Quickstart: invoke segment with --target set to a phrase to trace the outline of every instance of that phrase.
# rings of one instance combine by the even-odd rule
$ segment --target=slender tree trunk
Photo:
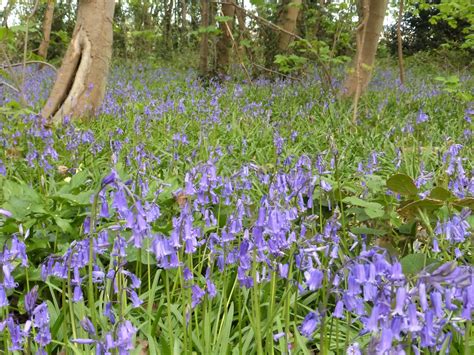
[[[201,38],[200,49],[199,70],[202,77],[208,77],[208,59],[209,53],[208,32],[203,32]],[[209,23],[209,0],[200,0],[201,8],[201,27],[207,30]]]
[[[245,21],[246,17],[245,13],[240,6],[239,7],[235,7],[235,14],[238,22],[239,30],[239,44],[242,39],[244,40],[248,40],[249,38]],[[240,44],[239,47],[240,56],[245,57],[243,56],[248,56],[248,57],[252,62],[254,56],[252,50],[244,45]]]
[[[180,46],[183,47],[187,44],[187,39],[188,25],[187,18],[188,10],[186,0],[180,0],[180,22],[181,26],[180,31]]]
[[[3,19],[2,20],[2,27],[8,27],[8,19],[10,15],[10,13],[13,8],[14,4],[12,0],[8,0],[4,8],[2,15]]]
[[[172,41],[171,36],[171,26],[172,16],[173,4],[173,0],[168,0],[168,1],[165,5],[164,26],[164,30],[165,44],[167,49],[170,50]]]
[[[302,5],[302,0],[292,0],[284,2],[284,8],[281,14],[279,22],[280,27],[289,32],[294,33],[296,29],[298,16]],[[279,36],[278,45],[278,49],[281,54],[287,51],[289,45],[293,39],[293,36],[289,35],[288,33],[280,32]]]
[[[233,21],[235,12],[235,8],[232,4],[233,0],[227,0],[222,6],[222,14],[227,17],[230,17],[231,19],[225,22],[220,22],[219,25],[221,32],[221,34],[216,44],[217,55],[216,64],[216,69],[217,73],[222,74],[226,74],[228,70],[230,61],[229,59],[230,55],[230,51],[232,47],[232,37]]]
[[[365,90],[370,80],[380,35],[383,28],[383,24],[385,13],[387,6],[387,0],[365,0],[364,3],[367,3],[366,9],[362,9],[360,16],[365,19],[359,26],[357,32],[358,44],[355,59],[353,62],[353,69],[345,80],[343,96],[348,96],[361,95]]]
[[[95,113],[101,105],[105,92],[106,83],[112,52],[113,32],[112,28],[115,0],[79,0],[76,24],[69,46],[57,75],[56,81],[41,114],[48,122],[59,123],[67,116],[71,118],[83,117]]]
[[[42,57],[46,60],[50,41],[51,29],[53,18],[55,4],[55,0],[48,0],[47,6],[45,14],[43,21],[43,38],[39,46],[38,55]]]
[[[398,57],[400,76],[400,81],[401,85],[404,85],[405,81],[404,65],[403,58],[403,49],[402,36],[401,25],[403,18],[404,4],[404,0],[399,0],[399,10],[397,28],[397,39],[398,53]]]

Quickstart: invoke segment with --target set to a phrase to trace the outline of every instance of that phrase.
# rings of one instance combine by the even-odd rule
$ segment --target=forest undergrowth
[[[36,114],[44,103],[55,75],[48,69],[27,68],[25,100],[31,107],[23,108],[5,86],[0,86],[0,246],[0,347],[5,353],[152,354],[472,354],[474,350],[472,319],[474,300],[472,236],[474,195],[472,134],[473,104],[466,99],[472,91],[473,78],[467,74],[441,77],[418,67],[407,71],[405,87],[398,84],[396,69],[379,70],[360,103],[358,121],[353,124],[351,102],[326,95],[317,78],[310,75],[300,81],[256,79],[251,82],[215,81],[203,86],[194,73],[143,65],[114,66],[100,116],[87,122],[66,122],[56,129],[46,128]]]

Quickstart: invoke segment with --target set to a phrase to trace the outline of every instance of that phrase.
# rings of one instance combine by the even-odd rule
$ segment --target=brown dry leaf
[[[181,192],[177,194],[175,198],[180,208],[184,208],[185,205],[187,201],[188,197],[184,192]]]
[[[63,176],[66,176],[67,175],[69,170],[67,166],[61,165],[60,164],[57,168],[58,173]]]
[[[140,349],[138,354],[141,355],[148,355],[149,353],[149,346],[148,341],[139,338],[138,341],[138,346]]]
[[[10,158],[15,159],[21,158],[22,154],[22,152],[17,148],[13,147],[6,149],[6,156]]]

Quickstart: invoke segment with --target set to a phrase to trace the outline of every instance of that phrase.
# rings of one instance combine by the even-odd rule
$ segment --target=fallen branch
[[[32,60],[34,61],[26,61],[24,64],[23,62],[6,65],[2,65],[1,68],[2,69],[9,68],[26,65],[36,64],[40,64],[46,66],[47,66],[53,70],[53,71],[57,72],[57,68],[51,64],[46,62],[37,60]]]
[[[4,81],[1,81],[0,79],[0,85],[3,85],[18,93],[20,93],[20,90],[12,85]]]
[[[301,79],[290,76],[274,70],[267,68],[256,63],[252,63],[252,65],[256,66],[256,67],[265,71],[267,71],[284,77],[289,79],[297,81],[301,80]]]

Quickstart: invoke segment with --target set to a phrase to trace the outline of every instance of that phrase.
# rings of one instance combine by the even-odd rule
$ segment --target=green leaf
[[[227,22],[232,20],[234,18],[227,16],[216,16],[215,19],[217,22]]]
[[[439,262],[437,259],[429,258],[426,254],[422,253],[418,253],[416,254],[411,254],[407,255],[400,260],[402,267],[403,273],[408,276],[409,275],[416,275],[421,271],[428,266],[433,264]]]
[[[453,197],[452,193],[446,189],[445,189],[441,187],[436,187],[432,189],[429,195],[429,197],[433,199],[445,201]]]
[[[358,235],[365,234],[370,235],[381,236],[387,234],[387,232],[386,231],[372,228],[364,227],[354,227],[350,229],[351,232]]]
[[[456,206],[459,207],[464,208],[466,207],[472,210],[474,209],[474,198],[472,197],[466,197],[468,198],[458,199],[452,203]]]
[[[72,232],[72,227],[70,223],[72,221],[58,217],[55,216],[54,218],[55,222],[62,231],[66,233],[68,232]]]
[[[350,196],[343,199],[342,202],[356,206],[363,207],[366,214],[372,219],[377,218],[384,216],[385,212],[384,208],[380,203],[366,201],[354,196]]]
[[[388,179],[386,184],[389,189],[394,192],[403,195],[415,195],[419,192],[412,178],[404,174],[395,174]]]
[[[91,204],[91,197],[94,193],[94,191],[84,191],[77,194],[63,193],[58,193],[52,196],[52,198],[59,199],[63,200],[76,205],[86,206]]]
[[[429,198],[425,198],[427,199],[414,201],[406,204],[398,210],[399,214],[406,217],[411,217],[417,215],[419,209],[422,210],[428,210],[432,211],[438,209],[445,203],[442,201]]]

